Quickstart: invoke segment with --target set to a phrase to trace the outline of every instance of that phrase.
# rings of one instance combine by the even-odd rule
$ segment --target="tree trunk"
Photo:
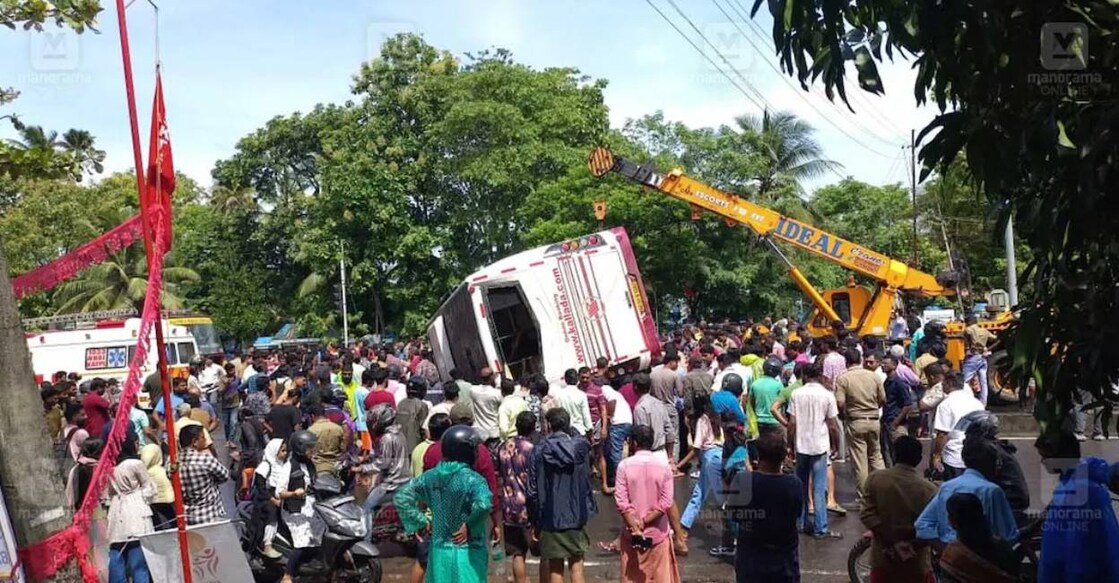
[[[43,414],[42,402],[34,382],[34,375],[18,309],[11,285],[6,258],[0,250],[0,390],[5,395],[0,411],[0,481],[19,547],[26,547],[68,526],[72,520],[64,495],[65,482],[56,465]],[[72,563],[51,581],[81,581]]]

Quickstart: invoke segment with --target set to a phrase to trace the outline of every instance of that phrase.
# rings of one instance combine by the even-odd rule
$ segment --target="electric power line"
[[[892,178],[897,171],[899,166],[904,156],[904,147],[899,152],[898,156],[894,158],[894,159],[886,173],[884,180],[884,184],[889,184]]]
[[[720,73],[753,104],[760,109],[765,110],[768,104],[759,103],[758,100],[744,89],[732,78],[725,72],[694,42],[661,10],[650,0],[645,0],[661,17],[667,23],[686,41],[709,63]]]
[[[812,106],[811,102],[801,94],[800,90],[784,73],[768,60],[768,56],[765,51],[753,42],[750,37],[719,4],[716,0],[711,0],[739,31],[761,57],[794,92]],[[764,30],[748,16],[748,13],[738,0],[727,0],[727,4],[743,21],[747,22],[762,43],[768,42]],[[827,98],[822,89],[810,84],[807,91],[811,94],[821,98],[842,115],[847,116],[854,116],[851,111]],[[868,105],[867,110],[870,114],[871,120],[877,122],[879,126],[889,134],[897,132],[897,128],[875,111],[873,107]],[[897,142],[882,137],[869,128],[864,128],[871,137],[884,144],[896,146]],[[814,110],[827,120],[823,113],[813,106]],[[862,97],[857,91],[848,95]]]
[[[891,156],[880,151],[868,145],[843,128],[821,112],[810,102],[807,103],[815,110],[831,125],[854,142],[868,151],[884,158],[891,158]],[[699,29],[691,20],[679,7],[674,0],[667,0],[676,11],[691,27],[712,49],[730,68],[734,69],[718,49]],[[767,59],[766,61],[771,68],[775,68]],[[769,105],[764,98],[759,94],[762,101]],[[737,74],[745,80],[741,73],[736,71]],[[652,4],[650,0],[646,0],[651,6]],[[722,13],[729,18],[725,11]],[[722,7],[716,4],[720,9],[722,12]],[[784,80],[785,76],[779,74]]]

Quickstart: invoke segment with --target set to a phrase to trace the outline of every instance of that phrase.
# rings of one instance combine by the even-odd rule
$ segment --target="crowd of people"
[[[586,524],[606,508],[617,515],[620,535],[596,546],[619,555],[621,581],[673,582],[681,579],[678,557],[689,555],[688,532],[702,521],[723,530],[722,541],[707,553],[733,560],[737,581],[800,581],[800,535],[828,541],[842,537],[829,527],[829,515],[849,512],[836,499],[836,462],[851,463],[860,518],[874,534],[872,553],[875,581],[927,581],[935,567],[955,581],[1012,580],[1017,566],[1009,549],[1028,519],[1029,493],[1011,445],[997,438],[997,419],[985,411],[986,371],[976,362],[990,351],[994,338],[970,320],[962,374],[947,362],[943,327],[927,326],[910,335],[901,317],[886,341],[844,334],[809,340],[790,319],[743,325],[687,326],[671,334],[650,370],[615,368],[603,357],[594,366],[568,370],[557,383],[533,373],[514,379],[490,369],[441,373],[420,345],[332,347],[233,355],[226,363],[205,359],[172,384],[171,404],[163,402],[158,373],[144,381],[145,398],[130,411],[131,426],[104,500],[111,544],[111,581],[148,581],[136,536],[174,525],[166,430],[167,414],[175,419],[186,521],[196,525],[226,518],[218,486],[232,479],[239,499],[253,501],[253,552],[279,560],[272,542],[281,528],[299,549],[319,545],[323,528],[314,521],[312,484],[326,473],[340,479],[362,502],[369,538],[376,536],[384,508],[392,506],[415,555],[411,581],[486,581],[490,568],[509,560],[516,583],[530,581],[526,558],[540,557],[539,582],[584,581],[584,559],[593,548]],[[79,505],[115,412],[118,385],[101,379],[83,381],[61,373],[42,387],[46,419],[68,478],[70,503]],[[1106,492],[1107,462],[1090,458],[1060,466],[1061,484],[1095,492],[1086,503],[1069,493],[1067,502],[1102,513],[1089,539],[1074,527],[1045,539],[1044,560],[1055,581],[1119,581],[1119,531]],[[1047,459],[1079,459],[1079,443],[1073,432],[1039,442]],[[221,463],[210,435],[220,429],[226,436],[233,464]],[[1098,562],[1071,560],[1080,543],[1099,550]],[[285,583],[292,579],[304,557],[296,553],[287,559]],[[677,486],[692,491],[682,510],[675,500]],[[926,458],[918,437],[932,438],[931,454]]]

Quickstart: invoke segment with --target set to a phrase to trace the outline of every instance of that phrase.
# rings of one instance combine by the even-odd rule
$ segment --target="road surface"
[[[858,517],[851,463],[838,463],[838,501],[849,510],[846,517],[829,516],[829,528],[842,533],[844,538],[840,540],[815,540],[805,536],[800,537],[800,555],[802,579],[805,583],[837,583],[848,580],[846,565],[848,552],[864,531]],[[717,513],[707,513],[692,530],[689,537],[690,555],[679,559],[681,580],[690,583],[732,583],[734,579],[732,559],[719,559],[709,556],[707,550],[720,544],[721,520]],[[1039,510],[1044,507],[1056,484],[1055,478],[1046,473],[1034,448],[1032,438],[1018,438],[1010,441],[1018,448],[1018,458],[1030,487],[1031,506]],[[610,540],[617,534],[620,521],[610,499],[599,494],[599,512],[587,526],[593,546],[596,541]],[[602,553],[594,548],[586,559],[588,582],[601,583],[618,581],[620,568],[618,556]],[[1113,439],[1106,442],[1084,442],[1082,454],[1102,457],[1113,462],[1119,459],[1119,440]],[[407,582],[411,559],[394,558],[384,560],[385,582]],[[685,506],[695,482],[687,477],[676,480],[676,498],[682,510]],[[511,567],[506,566],[506,576],[495,574],[491,564],[491,583],[501,583],[511,579]],[[536,581],[537,561],[530,559],[529,571],[532,581]]]
[[[844,534],[841,540],[815,540],[805,536],[800,537],[800,555],[802,579],[805,583],[837,583],[848,580],[846,568],[848,552],[864,531],[859,519],[854,487],[853,468],[850,463],[836,463],[838,501],[850,511],[844,518],[829,514],[829,528]],[[709,549],[720,544],[721,515],[714,511],[705,511],[690,533],[690,555],[679,559],[682,581],[690,583],[728,583],[734,581],[733,559],[719,559],[708,555]],[[599,512],[588,525],[593,550],[586,559],[587,581],[597,583],[618,581],[620,567],[618,556],[598,551],[596,541],[613,540],[619,529],[620,521],[610,498],[598,494]],[[1033,438],[1012,438],[1010,442],[1018,448],[1017,456],[1030,488],[1031,506],[1038,510],[1044,507],[1056,484],[1056,478],[1045,471],[1033,446]],[[1088,441],[1082,444],[1083,456],[1098,456],[1113,462],[1119,459],[1119,438],[1103,442]],[[384,562],[385,582],[407,582],[412,560],[405,558],[386,558]],[[676,498],[681,510],[686,506],[695,481],[685,477],[676,480]],[[235,517],[234,484],[231,480],[220,488],[229,517]],[[506,561],[504,574],[495,571],[495,566],[491,565],[490,583],[501,583],[511,579],[511,568]],[[215,445],[222,460],[229,461],[223,431],[214,431]],[[530,557],[529,571],[534,582],[538,561]]]

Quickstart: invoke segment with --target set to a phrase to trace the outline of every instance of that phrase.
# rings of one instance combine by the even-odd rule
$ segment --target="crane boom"
[[[794,267],[773,243],[773,239],[783,240],[809,252],[874,280],[886,288],[915,293],[930,297],[952,294],[953,290],[942,285],[935,276],[913,268],[901,262],[823,230],[688,177],[677,169],[664,175],[648,165],[639,165],[613,154],[605,148],[595,148],[588,160],[588,165],[593,175],[600,177],[609,172],[616,173],[675,198],[720,215],[730,223],[745,225],[770,245],[790,267]],[[806,282],[797,281],[798,286],[804,289]]]

